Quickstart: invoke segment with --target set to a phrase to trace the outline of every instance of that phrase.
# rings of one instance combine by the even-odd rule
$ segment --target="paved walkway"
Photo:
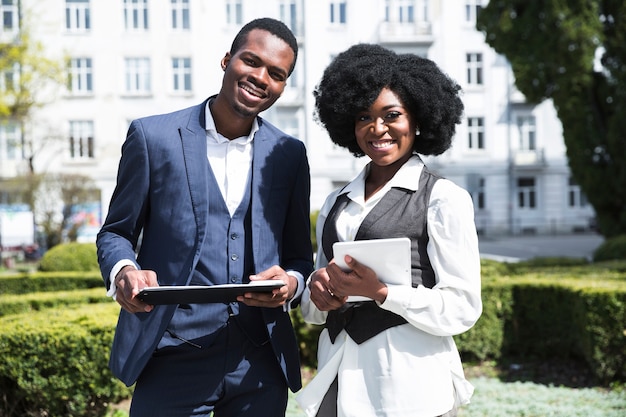
[[[513,262],[539,257],[561,257],[586,258],[591,259],[594,251],[604,240],[602,236],[595,234],[583,234],[553,235],[519,236],[485,237],[479,238],[479,246],[482,258]]]

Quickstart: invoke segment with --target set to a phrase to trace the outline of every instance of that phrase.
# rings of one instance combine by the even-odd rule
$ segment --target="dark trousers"
[[[338,386],[338,378],[335,378],[324,397],[316,415],[318,417],[337,417],[337,408]],[[457,410],[455,407],[454,409],[443,415],[438,417],[457,417]]]
[[[258,346],[250,342],[235,321],[231,319],[215,340],[208,346],[203,346],[200,339],[157,350],[137,381],[131,405],[130,417],[170,417],[209,416],[213,411],[213,417],[277,417],[285,415],[288,395],[285,379],[275,357],[270,343]]]

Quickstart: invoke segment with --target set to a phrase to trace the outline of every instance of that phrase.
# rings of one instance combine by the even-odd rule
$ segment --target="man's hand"
[[[281,306],[293,298],[297,290],[298,283],[296,278],[288,274],[278,265],[275,265],[266,270],[250,276],[250,281],[271,280],[281,280],[287,284],[269,293],[253,293],[255,292],[246,293],[242,296],[237,297],[237,300],[250,306],[263,307],[268,307],[272,308]]]
[[[125,310],[131,313],[144,312],[150,312],[154,307],[139,300],[136,296],[144,287],[149,287],[158,286],[157,278],[155,272],[150,270],[138,270],[131,266],[125,266],[116,276],[113,285],[117,286],[116,300],[121,306]]]

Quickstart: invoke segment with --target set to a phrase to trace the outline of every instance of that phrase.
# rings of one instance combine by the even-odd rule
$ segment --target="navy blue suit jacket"
[[[117,182],[106,220],[97,238],[98,258],[106,287],[110,287],[109,276],[114,265],[121,259],[136,259],[139,268],[156,271],[159,285],[184,285],[189,283],[207,235],[212,230],[208,220],[208,166],[205,121],[205,103],[169,114],[153,116],[132,121],[122,151]],[[255,273],[277,264],[286,270],[297,270],[307,277],[312,269],[312,252],[310,240],[309,212],[310,176],[305,147],[301,141],[287,135],[259,117],[259,128],[254,137],[251,192],[252,236]],[[175,305],[155,306],[153,312],[132,314],[121,310],[111,353],[110,366],[114,374],[129,386],[135,382],[157,346],[175,310]],[[263,315],[274,351],[290,388],[295,391],[301,388],[300,368],[297,344],[289,316],[282,308],[262,308]]]

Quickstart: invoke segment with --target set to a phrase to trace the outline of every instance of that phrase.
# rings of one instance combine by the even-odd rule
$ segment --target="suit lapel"
[[[208,169],[207,148],[205,124],[205,112],[206,102],[194,108],[190,115],[188,126],[182,126],[179,128],[185,166],[194,216],[197,226],[197,241],[201,245],[205,237],[208,218]]]
[[[266,206],[270,197],[270,186],[274,173],[273,167],[269,160],[272,147],[269,139],[263,126],[262,120],[259,119],[259,128],[254,138],[251,186],[251,209],[253,248],[259,248],[261,244],[261,232],[263,225],[267,223],[263,215]]]

